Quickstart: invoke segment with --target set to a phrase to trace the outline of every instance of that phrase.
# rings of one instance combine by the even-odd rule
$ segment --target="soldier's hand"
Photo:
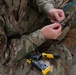
[[[48,18],[49,18],[51,22],[57,22],[55,21],[60,22],[63,20],[64,20],[65,16],[64,11],[62,9],[58,9],[52,8],[54,9],[50,9],[48,12]]]
[[[57,23],[53,23],[55,24],[51,24],[44,27],[40,30],[43,35],[45,38],[46,39],[55,39],[61,34],[61,30],[62,30],[61,24]]]

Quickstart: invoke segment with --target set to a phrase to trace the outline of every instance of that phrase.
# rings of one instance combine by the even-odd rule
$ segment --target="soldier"
[[[0,45],[0,60],[1,58],[0,65],[0,74],[3,75],[37,75],[41,75],[41,72],[38,72],[30,68],[28,64],[27,64],[25,60],[26,60],[26,54],[33,51],[39,46],[45,42],[46,40],[51,39],[55,40],[56,39],[60,41],[58,44],[64,44],[65,46],[61,45],[57,45],[56,48],[56,50],[51,53],[57,53],[59,54],[61,58],[57,59],[49,60],[45,60],[43,61],[49,65],[51,69],[48,75],[67,75],[69,70],[69,67],[72,61],[72,57],[70,52],[69,52],[68,48],[71,49],[72,47],[70,46],[74,46],[74,44],[76,37],[76,33],[72,33],[75,32],[76,28],[72,28],[68,33],[65,39],[64,40],[62,36],[62,38],[61,39],[57,38],[61,33],[62,27],[60,23],[65,17],[64,14],[64,12],[60,9],[54,9],[60,7],[61,8],[62,8],[67,4],[68,4],[69,1],[62,0],[62,2],[59,2],[59,0],[56,0],[55,2],[51,0],[27,0],[29,1],[25,0],[1,0],[0,3],[0,36],[1,40]],[[64,27],[62,33],[64,33],[64,31],[69,29],[69,24],[66,22],[62,22],[63,25],[68,24],[68,25]],[[72,42],[71,43],[67,45],[68,41],[70,42],[72,39]],[[50,21],[56,23],[50,24]],[[55,5],[55,8],[54,7],[53,5]],[[67,13],[66,17],[68,15]],[[46,16],[47,14],[48,18]],[[62,39],[63,39],[63,41],[61,41]],[[55,4],[58,3],[57,5]],[[62,4],[63,2],[63,6]],[[65,47],[66,45],[67,47]],[[62,47],[62,51],[61,49]],[[69,20],[70,22],[70,19]]]

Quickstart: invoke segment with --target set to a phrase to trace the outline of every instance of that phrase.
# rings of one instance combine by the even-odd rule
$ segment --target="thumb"
[[[57,33],[60,33],[62,29],[62,27],[60,26],[56,29]]]
[[[59,23],[60,21],[60,17],[58,13],[56,11],[55,16],[56,19]]]
[[[52,24],[51,23],[51,27],[54,29],[60,27],[61,25],[61,24],[56,22]]]

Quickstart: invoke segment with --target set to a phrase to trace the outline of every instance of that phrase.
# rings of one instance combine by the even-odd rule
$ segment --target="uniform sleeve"
[[[47,13],[49,9],[54,8],[53,4],[49,1],[51,0],[36,0],[36,3],[40,12],[44,12]]]
[[[28,36],[29,40],[33,43],[38,47],[39,46],[43,43],[45,42],[45,38],[44,37],[40,31],[41,30],[38,30],[32,33]]]
[[[9,46],[14,48],[11,48],[12,52],[14,49],[15,55],[14,61],[17,61],[21,59],[31,52],[33,51],[44,42],[45,42],[45,40],[43,36],[40,31],[41,30],[39,30],[35,31],[36,32],[29,34],[31,35],[22,35],[21,37],[12,39],[11,42],[11,44]],[[12,49],[13,49],[13,50],[12,51]]]

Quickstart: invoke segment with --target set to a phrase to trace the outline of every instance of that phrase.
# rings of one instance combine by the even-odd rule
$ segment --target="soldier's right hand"
[[[46,39],[55,39],[61,34],[62,30],[61,24],[59,23],[52,23],[54,24],[50,24],[44,27],[40,30],[41,32],[45,38]]]

